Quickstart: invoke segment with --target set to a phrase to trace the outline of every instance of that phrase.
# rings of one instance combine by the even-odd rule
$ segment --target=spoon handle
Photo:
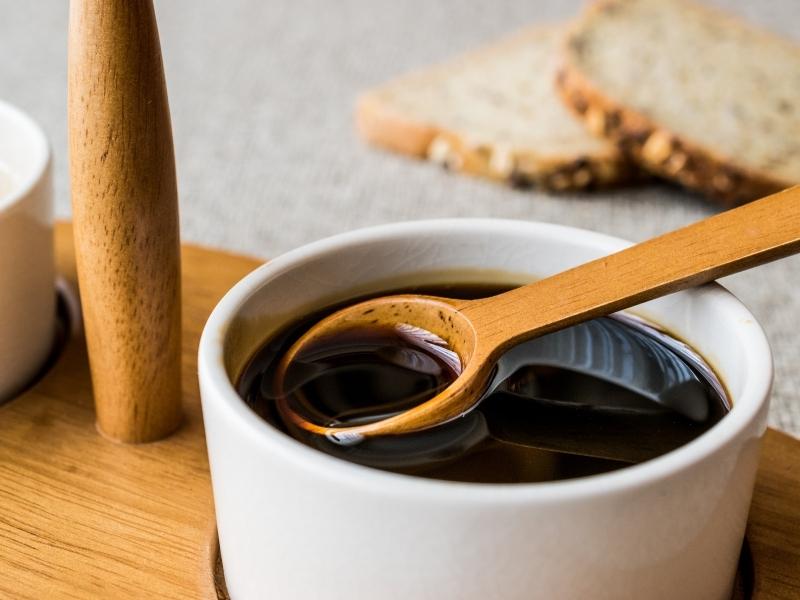
[[[741,207],[720,214],[534,283],[491,298],[471,302],[462,309],[478,331],[485,354],[494,355],[526,339],[585,320],[616,311],[674,292],[701,284],[800,252],[800,186],[796,186]]]

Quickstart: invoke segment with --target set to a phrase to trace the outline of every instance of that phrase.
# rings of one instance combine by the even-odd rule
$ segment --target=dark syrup
[[[337,308],[333,307],[295,322],[267,342],[251,359],[238,383],[238,392],[252,409],[273,426],[316,449],[359,464],[405,474],[447,480],[490,483],[506,483],[552,481],[609,472],[662,455],[693,440],[720,420],[728,410],[728,401],[713,372],[671,338],[610,316],[593,322],[608,335],[643,343],[648,369],[661,369],[667,352],[674,365],[663,368],[685,370],[696,380],[690,417],[630,389],[585,372],[544,364],[520,368],[466,416],[431,430],[400,436],[367,439],[349,446],[303,431],[284,420],[276,408],[274,377],[277,363],[296,339],[314,323]],[[290,404],[306,418],[324,425],[362,423],[390,416],[427,400],[450,383],[459,371],[458,361],[446,349],[421,342],[417,337],[384,326],[335,336],[290,369],[286,384]],[[506,290],[495,285],[449,285],[402,291],[460,298],[483,298]],[[625,377],[631,369],[620,356],[600,356],[605,345],[592,342],[591,347],[575,348],[575,355],[590,355],[594,363],[609,364]]]

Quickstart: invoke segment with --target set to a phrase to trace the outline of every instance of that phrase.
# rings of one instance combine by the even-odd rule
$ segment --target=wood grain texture
[[[115,441],[144,442],[159,439],[175,430],[180,422],[180,274],[177,193],[170,120],[157,30],[151,0],[71,0],[70,9],[68,100],[69,112],[70,166],[77,263],[83,296],[85,323],[100,430]]]
[[[96,434],[90,380],[83,339],[73,338],[51,371],[33,388],[0,410],[0,598],[19,600],[155,599],[216,599],[214,576],[216,545],[212,500],[196,373],[196,358],[200,332],[212,308],[230,286],[260,263],[256,260],[186,245],[183,250],[184,323],[182,348],[184,425],[172,436],[157,443],[136,446],[114,444]],[[756,599],[798,598],[800,587],[800,441],[770,429],[765,438],[748,533],[756,569]],[[59,272],[75,283],[75,267],[70,227],[60,224],[55,232]]]
[[[753,559],[755,576],[753,597],[762,600],[795,600],[800,598],[800,440],[790,436],[770,430],[765,437],[749,520],[747,534]]]
[[[27,599],[153,598],[184,599],[215,597],[205,553],[215,525],[197,383],[196,358],[199,335],[211,309],[229,287],[259,263],[255,260],[189,247],[182,250],[186,269],[183,283],[187,299],[182,347],[184,422],[169,439],[148,445],[117,445],[98,435],[94,425],[95,416],[84,340],[73,339],[48,375],[28,392],[0,409],[0,598]],[[75,282],[70,228],[59,225],[56,240],[59,271]]]
[[[385,296],[365,301],[335,312],[316,324],[292,346],[280,364],[277,379],[279,391],[292,358],[319,340],[346,329],[380,325],[412,325],[437,335],[461,358],[462,373],[448,386],[428,401],[388,418],[361,425],[343,427],[314,423],[290,409],[286,398],[279,398],[278,408],[298,426],[313,433],[338,437],[396,435],[436,426],[469,411],[481,397],[500,357],[512,346],[547,333],[620,310],[800,252],[800,186],[796,186],[741,207],[730,210],[571,269],[491,297],[475,300],[458,300],[412,295]]]

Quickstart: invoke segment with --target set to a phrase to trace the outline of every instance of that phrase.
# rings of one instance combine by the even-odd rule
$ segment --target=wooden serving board
[[[186,421],[176,434],[163,441],[139,446],[119,445],[104,439],[96,431],[85,345],[80,336],[73,336],[50,371],[31,389],[0,408],[0,599],[81,599],[102,598],[217,599],[221,581],[215,575],[217,555],[213,508],[196,373],[196,354],[200,332],[213,306],[236,281],[259,264],[258,260],[192,246],[183,247],[183,402]],[[800,441],[771,429],[766,435],[748,531],[753,568],[752,597],[761,600],[800,598]],[[70,225],[61,223],[56,228],[57,270],[74,286],[75,274]]]

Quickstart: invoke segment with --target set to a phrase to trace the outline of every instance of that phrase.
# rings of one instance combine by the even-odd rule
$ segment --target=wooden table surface
[[[0,408],[0,598],[40,600],[44,598],[159,598],[163,599],[214,598],[208,552],[214,529],[213,509],[196,371],[196,356],[200,332],[212,308],[228,288],[260,263],[255,260],[190,246],[183,250],[184,329],[183,348],[183,379],[185,422],[176,434],[161,442],[136,446],[118,445],[97,434],[83,339],[72,339],[51,371],[30,391]],[[62,224],[56,230],[58,269],[66,279],[75,281],[70,227]]]
[[[184,330],[183,345],[183,379],[185,423],[175,435],[161,442],[137,446],[113,444],[96,433],[84,342],[79,335],[70,340],[55,365],[37,385],[0,408],[0,598],[20,599],[155,598],[166,599],[217,598],[212,579],[215,545],[213,508],[196,373],[196,353],[201,330],[211,309],[230,286],[259,264],[257,260],[187,245],[183,251]],[[767,432],[748,531],[756,572],[754,598],[800,598],[800,441],[775,431]],[[70,226],[61,223],[56,230],[58,268],[66,280],[75,280]]]

